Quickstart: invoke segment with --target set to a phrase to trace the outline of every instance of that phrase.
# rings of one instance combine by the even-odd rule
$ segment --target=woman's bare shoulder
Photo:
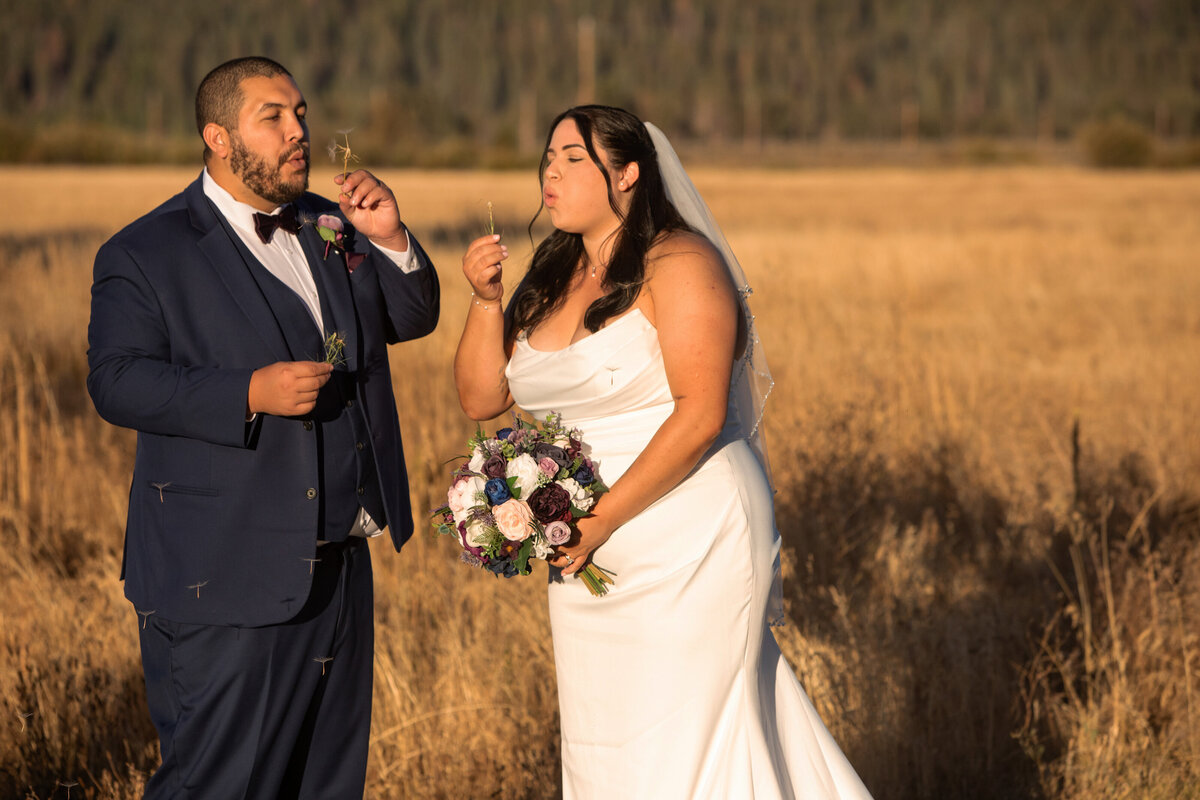
[[[687,230],[664,232],[658,236],[647,251],[647,261],[651,264],[662,261],[674,261],[681,258],[720,263],[720,256],[709,240],[701,234]]]
[[[710,284],[713,280],[724,282],[728,280],[728,274],[720,254],[707,238],[700,234],[689,231],[675,231],[661,235],[651,246],[647,254],[647,283],[652,287],[657,284],[675,284],[680,281],[691,282],[698,280]]]

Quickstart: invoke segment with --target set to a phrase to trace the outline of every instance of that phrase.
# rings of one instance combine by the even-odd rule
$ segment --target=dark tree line
[[[942,138],[969,136],[1065,138],[1089,121],[1119,113],[1164,137],[1200,136],[1200,2],[1196,0],[640,0],[631,3],[588,0],[324,0],[208,0],[202,4],[168,0],[0,0],[0,121],[10,131],[77,123],[172,138],[190,133],[194,87],[209,68],[234,55],[258,53],[278,58],[294,71],[316,112],[333,126],[385,130],[394,147],[504,147],[524,153],[539,146],[543,127],[553,114],[580,99],[625,105],[682,138],[745,142],[772,140]]]

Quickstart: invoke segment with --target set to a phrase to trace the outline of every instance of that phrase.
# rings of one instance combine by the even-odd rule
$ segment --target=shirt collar
[[[256,236],[253,219],[255,213],[263,213],[249,204],[237,200],[225,189],[218,184],[205,167],[202,176],[202,187],[205,195],[211,200],[218,210],[230,223],[245,233]],[[270,213],[273,215],[281,212],[282,206],[278,206]]]

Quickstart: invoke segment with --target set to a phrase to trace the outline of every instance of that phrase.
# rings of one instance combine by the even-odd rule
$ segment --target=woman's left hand
[[[548,559],[548,563],[561,569],[564,576],[573,575],[583,569],[591,559],[592,554],[608,540],[612,533],[601,518],[594,516],[579,518],[575,523],[578,532],[567,544],[556,547],[557,556]]]

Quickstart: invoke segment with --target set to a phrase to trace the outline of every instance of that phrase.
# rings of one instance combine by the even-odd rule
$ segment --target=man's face
[[[296,199],[307,189],[309,169],[309,135],[305,118],[307,109],[303,95],[291,77],[283,74],[272,77],[255,77],[244,80],[241,85],[244,98],[239,114],[237,128],[230,132],[230,169],[251,193],[275,205],[283,205]]]

